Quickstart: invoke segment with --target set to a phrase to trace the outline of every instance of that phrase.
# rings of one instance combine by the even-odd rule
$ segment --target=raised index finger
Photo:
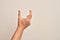
[[[21,18],[21,13],[19,9],[18,12],[18,18]]]

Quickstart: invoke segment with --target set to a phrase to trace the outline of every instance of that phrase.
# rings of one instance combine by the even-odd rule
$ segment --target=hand
[[[22,18],[21,16],[21,12],[22,11],[18,10],[18,27],[25,29],[26,28],[30,25],[30,21],[32,17],[32,12],[33,11],[29,10],[29,14],[26,18]]]

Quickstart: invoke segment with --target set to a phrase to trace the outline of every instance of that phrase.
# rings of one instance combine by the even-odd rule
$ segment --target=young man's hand
[[[29,13],[30,13],[26,18],[22,18],[21,16],[21,12],[22,11],[18,10],[18,26],[14,34],[11,39],[12,40],[21,40],[22,34],[24,29],[28,27],[30,25],[30,21],[32,17],[32,11],[30,9]]]
[[[18,10],[18,27],[25,29],[26,28],[30,25],[30,21],[32,17],[32,12],[33,11],[29,10],[29,14],[26,18],[22,18],[21,16],[21,12],[22,11]]]

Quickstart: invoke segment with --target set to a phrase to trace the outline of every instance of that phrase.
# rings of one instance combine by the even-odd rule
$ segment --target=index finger
[[[21,13],[19,9],[18,12],[18,18],[21,18]]]

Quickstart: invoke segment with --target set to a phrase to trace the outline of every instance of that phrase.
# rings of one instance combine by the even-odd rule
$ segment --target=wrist
[[[24,26],[18,26],[18,29],[23,30],[24,30]]]

